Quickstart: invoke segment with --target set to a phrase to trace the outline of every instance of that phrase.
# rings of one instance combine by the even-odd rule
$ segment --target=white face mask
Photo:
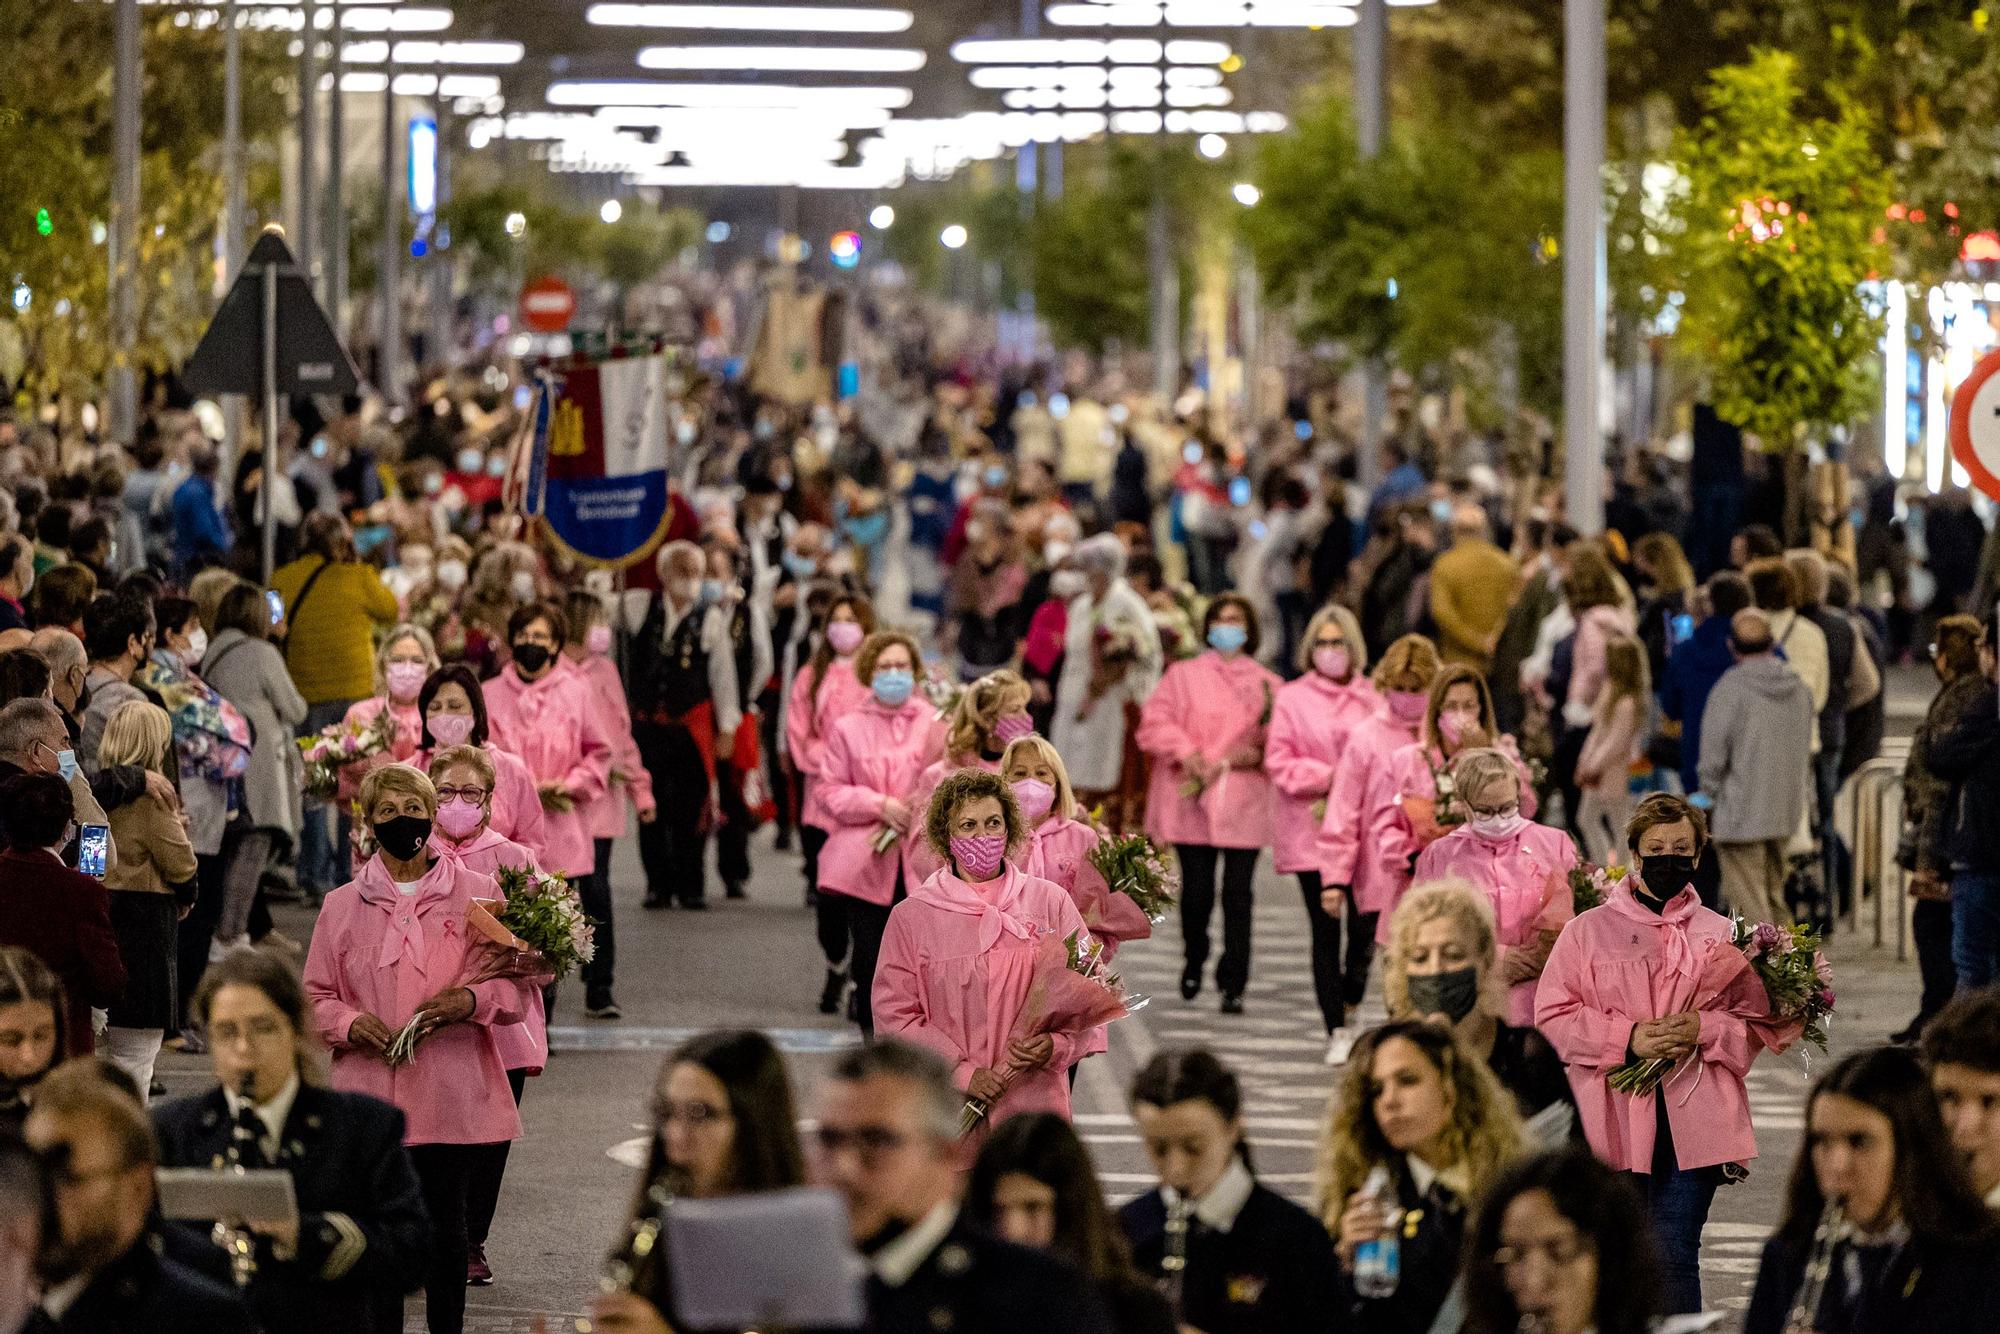
[[[205,655],[208,644],[208,637],[205,629],[198,627],[189,634],[188,647],[183,659],[189,663],[199,663]]]
[[[1072,569],[1057,570],[1051,577],[1049,585],[1051,594],[1066,601],[1079,596],[1087,591],[1088,585],[1086,576],[1080,571]]]
[[[448,559],[439,563],[436,570],[436,578],[439,585],[447,591],[455,592],[464,587],[467,577],[467,568],[465,562],[454,559]]]
[[[512,576],[510,582],[510,590],[517,601],[525,602],[534,600],[537,590],[535,576],[530,571],[516,571]]]

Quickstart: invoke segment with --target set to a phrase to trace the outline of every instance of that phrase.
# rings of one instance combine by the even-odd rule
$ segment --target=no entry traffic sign
[[[2000,373],[2000,348],[1980,359],[1967,378],[1954,389],[1951,407],[1949,437],[1952,453],[1982,492],[2000,502]]]
[[[523,322],[532,331],[550,334],[566,331],[577,307],[576,296],[570,287],[557,277],[545,276],[530,281],[523,288],[520,300],[520,310]]]

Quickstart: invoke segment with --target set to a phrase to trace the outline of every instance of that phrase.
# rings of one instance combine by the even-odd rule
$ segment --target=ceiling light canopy
[[[914,21],[911,11],[897,8],[688,4],[597,3],[585,10],[586,21],[597,26],[660,28],[705,31],[764,31],[842,33],[898,33],[908,30]]]
[[[926,54],[920,49],[892,48],[801,46],[659,46],[643,48],[636,58],[641,68],[657,70],[720,71],[731,70],[832,72],[837,73],[888,73],[917,71],[926,64]]]

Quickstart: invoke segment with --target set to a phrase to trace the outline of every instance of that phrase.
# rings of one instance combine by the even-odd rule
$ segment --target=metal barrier
[[[1850,778],[1843,794],[1849,802],[1849,823],[1854,843],[1852,858],[1854,889],[1847,915],[1850,929],[1854,929],[1862,898],[1873,895],[1873,942],[1878,948],[1883,943],[1885,905],[1893,882],[1896,958],[1901,962],[1907,955],[1906,873],[1890,859],[1885,871],[1883,796],[1902,787],[1903,759],[1883,756],[1863,764]]]

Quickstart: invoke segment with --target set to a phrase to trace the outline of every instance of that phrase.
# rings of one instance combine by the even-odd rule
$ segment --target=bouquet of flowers
[[[1177,902],[1180,879],[1154,843],[1142,833],[1103,839],[1088,853],[1088,860],[1099,872],[1114,895],[1125,895],[1134,902],[1152,925],[1164,921]]]
[[[1769,923],[1752,925],[1734,918],[1730,947],[1713,946],[1686,1008],[1696,1008],[1754,980],[1762,996],[1740,1011],[1760,1044],[1777,1054],[1786,1051],[1802,1037],[1824,1051],[1827,1041],[1826,1025],[1835,1006],[1831,967],[1821,951],[1822,937],[1808,925],[1782,927]],[[1609,1074],[1610,1087],[1639,1096],[1654,1092],[1669,1075],[1675,1063],[1665,1058],[1627,1061]]]
[[[939,664],[928,664],[919,676],[918,687],[936,711],[936,719],[942,722],[949,721],[955,710],[962,688]]]
[[[1143,1008],[1148,998],[1127,991],[1120,977],[1105,966],[1103,943],[1080,938],[1075,931],[1059,940],[1051,931],[1037,941],[1032,979],[1027,995],[1010,1032],[1009,1043],[1061,1031],[1080,1031],[1097,1027]],[[971,1134],[988,1115],[990,1103],[968,1096],[961,1115],[960,1135]],[[1001,1074],[1004,1089],[1022,1071],[1011,1063]]]
[[[1626,877],[1627,868],[1623,866],[1598,867],[1580,860],[1567,871],[1567,885],[1572,897],[1574,915],[1579,915],[1602,904],[1606,899],[1611,888]]]
[[[1150,627],[1135,626],[1128,621],[1112,622],[1105,618],[1106,607],[1100,606],[1092,618],[1090,645],[1090,674],[1084,698],[1075,715],[1078,721],[1085,719],[1100,700],[1122,683],[1130,669],[1141,657],[1140,634],[1152,633]]]
[[[1454,777],[1448,765],[1442,767],[1431,765],[1427,755],[1426,764],[1430,769],[1433,791],[1429,794],[1405,794],[1399,797],[1399,802],[1410,825],[1419,851],[1464,822],[1464,814],[1458,803]]]
[[[902,834],[892,826],[885,823],[878,827],[871,841],[871,847],[875,855],[884,855],[901,840]]]
[[[319,734],[299,738],[297,742],[306,765],[305,793],[320,801],[332,797],[337,789],[341,770],[349,765],[364,762],[389,751],[394,739],[394,720],[386,707],[366,722],[343,720],[324,729]]]

